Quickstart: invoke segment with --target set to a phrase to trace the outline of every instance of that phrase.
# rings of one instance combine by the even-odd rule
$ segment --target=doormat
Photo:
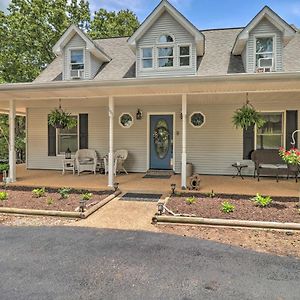
[[[143,201],[154,202],[158,202],[162,196],[162,194],[154,194],[136,193],[125,193],[121,198],[121,200],[128,201]]]
[[[142,178],[155,179],[170,179],[171,177],[171,175],[167,175],[153,174],[147,174]]]

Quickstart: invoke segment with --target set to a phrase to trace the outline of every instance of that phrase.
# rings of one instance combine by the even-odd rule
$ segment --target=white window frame
[[[174,43],[169,43],[165,44],[159,44],[156,48],[156,54],[157,68],[160,69],[164,69],[162,70],[169,69],[174,69],[175,66],[176,68],[176,48]],[[173,56],[164,56],[160,57],[159,54],[159,49],[161,48],[172,48],[173,50]],[[162,59],[167,59],[169,58],[173,58],[173,66],[169,66],[161,67],[159,65],[159,60]]]
[[[272,71],[276,71],[276,48],[277,40],[276,42],[277,35],[275,34],[255,34],[254,37],[254,72],[256,73],[259,66],[256,66],[256,55],[258,54],[256,48],[257,39],[262,38],[273,38],[273,62]],[[270,52],[266,52],[264,53],[268,53]]]
[[[71,117],[76,117],[77,119],[77,150],[79,150],[80,138],[80,132],[79,128],[80,130],[79,118],[79,114],[71,114]],[[61,130],[57,128],[56,131],[56,155],[59,156],[65,156],[65,153],[60,153],[59,150],[59,137],[60,135],[59,130]],[[72,154],[73,156],[73,153]]]
[[[286,148],[286,111],[274,110],[276,111],[271,111],[267,110],[269,111],[260,111],[259,113],[263,114],[274,113],[281,113],[282,115],[282,134],[281,134],[283,139],[283,143],[282,147]],[[257,132],[258,129],[256,125],[254,126],[255,134],[254,145],[254,149],[257,150],[257,139],[258,135]],[[277,134],[272,134],[275,135]],[[279,135],[278,133],[277,135]]]
[[[152,70],[154,69],[155,59],[154,51],[154,47],[152,46],[146,47],[148,46],[144,46],[140,48],[141,65],[140,69],[145,70]],[[152,51],[152,57],[150,58],[144,58],[143,55],[143,49],[151,49]],[[152,59],[152,67],[150,68],[144,68],[143,65],[143,61],[145,60],[149,60]]]
[[[69,48],[69,76],[71,77],[72,66],[73,64],[71,62],[71,55],[73,50],[82,50],[83,52],[83,64],[84,66],[82,70],[83,72],[83,80],[85,77],[86,61],[85,54],[86,56],[85,52],[85,48],[83,47],[71,47],[73,48]]]
[[[191,61],[192,54],[191,52],[192,50],[192,45],[190,44],[179,44],[178,47],[178,59],[177,63],[179,68],[190,68],[191,66],[192,59]],[[189,57],[189,65],[187,66],[181,66],[180,63],[180,58],[186,58],[184,57]],[[189,55],[180,55],[180,48],[183,47],[189,47]]]
[[[198,129],[202,128],[206,122],[206,117],[204,113],[200,111],[196,111],[192,112],[189,116],[189,122],[192,127]],[[203,123],[199,126],[195,126],[192,122],[192,116],[195,114],[201,114],[203,117]]]
[[[134,119],[132,114],[128,112],[122,112],[119,117],[119,126],[120,124],[121,128],[126,129],[128,129],[132,127],[134,123]],[[121,123],[121,119],[123,115],[128,115],[132,118],[132,122],[130,126],[126,127]]]

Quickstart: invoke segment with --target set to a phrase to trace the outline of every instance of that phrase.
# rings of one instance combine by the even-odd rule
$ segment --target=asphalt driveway
[[[300,291],[300,261],[294,258],[280,257],[257,253],[208,241],[155,233],[97,229],[58,227],[45,228],[19,227],[0,227],[0,299],[40,299],[131,299],[244,299],[299,299]]]

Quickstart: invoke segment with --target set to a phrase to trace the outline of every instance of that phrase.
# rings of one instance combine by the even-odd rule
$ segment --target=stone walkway
[[[128,201],[119,200],[119,198],[115,198],[110,202],[92,215],[88,219],[84,220],[71,224],[71,225],[84,227],[105,228],[113,229],[130,230],[158,231],[156,227],[151,224],[151,221],[153,216],[157,210],[157,202]]]

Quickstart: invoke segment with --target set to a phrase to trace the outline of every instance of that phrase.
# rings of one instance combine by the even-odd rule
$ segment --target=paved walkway
[[[116,198],[110,202],[106,205],[97,211],[87,219],[74,223],[74,226],[101,228],[119,229],[126,230],[136,230],[153,231],[157,231],[156,227],[151,224],[151,221],[153,216],[157,210],[157,202],[126,201],[120,200]]]

